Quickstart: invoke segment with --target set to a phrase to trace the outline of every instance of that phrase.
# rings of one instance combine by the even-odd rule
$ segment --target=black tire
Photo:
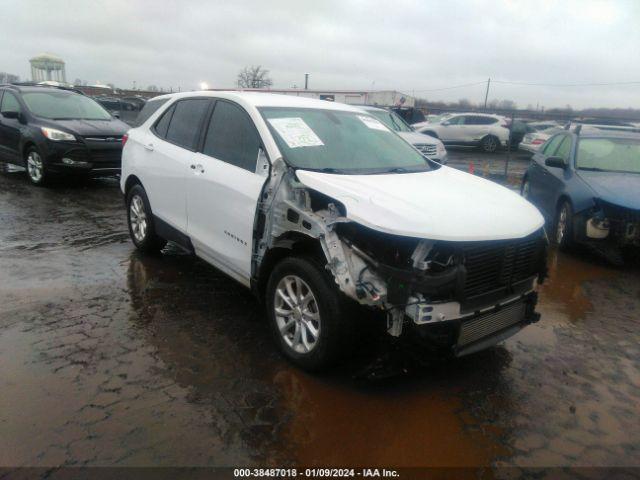
[[[152,212],[148,198],[143,187],[139,184],[133,186],[127,193],[126,199],[127,213],[127,220],[130,236],[137,249],[147,253],[157,253],[167,244],[166,240],[157,235],[155,228]],[[142,230],[141,219],[141,215],[144,216],[144,221],[146,226]]]
[[[560,250],[568,250],[571,246],[573,242],[573,213],[571,204],[565,200],[560,203],[557,209],[554,221],[553,242]]]
[[[25,153],[25,166],[29,180],[33,185],[40,186],[45,186],[49,184],[49,175],[45,163],[41,154],[35,146],[30,146]]]
[[[500,146],[500,142],[498,138],[492,135],[486,135],[481,141],[480,146],[482,150],[486,153],[493,153],[498,150]]]
[[[290,257],[282,260],[276,265],[270,275],[265,292],[266,297],[265,302],[271,330],[275,341],[283,355],[295,364],[307,371],[318,371],[328,368],[340,360],[352,341],[354,320],[353,319],[354,308],[348,304],[348,300],[339,291],[333,280],[325,269],[316,261],[310,257]],[[303,319],[295,321],[293,313],[294,309],[290,308],[292,315],[287,317],[276,315],[277,302],[286,308],[282,300],[277,300],[279,286],[288,279],[295,277],[300,278],[315,298],[315,305],[319,320],[317,331],[318,335],[313,347],[307,352],[296,351],[294,346],[289,344],[293,339],[285,340],[285,333],[281,333],[278,316],[281,324],[287,320],[286,325],[292,325],[294,331],[287,327],[286,333],[295,339],[295,332],[306,329],[302,326]]]

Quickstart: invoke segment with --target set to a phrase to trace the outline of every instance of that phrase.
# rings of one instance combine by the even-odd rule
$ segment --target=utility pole
[[[484,103],[484,108],[486,111],[487,105],[488,96],[490,85],[490,78],[488,78],[486,91]]]
[[[309,73],[305,73],[305,85],[304,89],[307,90],[308,90],[308,83],[309,77]]]

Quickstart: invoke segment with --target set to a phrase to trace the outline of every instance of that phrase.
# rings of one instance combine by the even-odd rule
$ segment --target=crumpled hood
[[[632,209],[640,210],[640,174],[633,174],[610,172],[598,172],[579,170],[578,174],[591,188],[595,193],[598,198],[608,203]]]
[[[298,170],[297,177],[304,185],[342,202],[346,208],[346,216],[351,220],[373,229],[391,234],[437,240],[460,241],[474,241],[522,238],[542,227],[544,222],[542,215],[533,205],[514,192],[487,180],[443,166],[434,171],[404,174],[362,175],[344,175]]]
[[[403,139],[410,143],[414,145],[419,144],[432,144],[436,145],[442,142],[440,140],[428,135],[420,133],[414,132],[397,132]]]

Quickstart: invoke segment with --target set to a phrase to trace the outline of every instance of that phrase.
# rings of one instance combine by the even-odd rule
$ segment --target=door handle
[[[145,150],[149,151],[153,151],[154,149],[154,147],[152,143],[151,143],[144,145]]]

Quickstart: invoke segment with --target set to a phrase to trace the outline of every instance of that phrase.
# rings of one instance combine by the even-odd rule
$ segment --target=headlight
[[[44,136],[50,140],[55,141],[75,141],[76,139],[74,135],[55,129],[45,127],[41,127],[41,130]]]
[[[436,148],[437,154],[441,156],[442,155],[446,154],[446,150],[443,143],[442,142],[438,142]]]

